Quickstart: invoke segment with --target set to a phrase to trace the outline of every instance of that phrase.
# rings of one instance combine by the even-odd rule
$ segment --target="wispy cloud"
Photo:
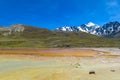
[[[109,20],[113,21],[118,20],[120,19],[120,8],[119,1],[117,0],[108,0],[106,3],[106,10],[109,16],[110,16],[109,19]]]
[[[109,8],[112,7],[118,7],[119,5],[117,1],[115,0],[114,1],[110,1],[106,2],[106,4]]]

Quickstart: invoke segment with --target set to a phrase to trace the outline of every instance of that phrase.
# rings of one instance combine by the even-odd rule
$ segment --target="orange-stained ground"
[[[32,55],[47,56],[51,57],[50,56],[52,57],[54,56],[58,56],[61,57],[59,56],[65,57],[69,56],[84,57],[91,57],[100,53],[104,53],[102,54],[106,55],[105,52],[93,50],[91,49],[78,49],[72,48],[74,49],[67,49],[61,48],[63,49],[55,48],[46,49],[48,48],[44,49],[0,49],[0,53],[1,55],[6,54],[13,54],[18,55],[16,54],[23,55]]]

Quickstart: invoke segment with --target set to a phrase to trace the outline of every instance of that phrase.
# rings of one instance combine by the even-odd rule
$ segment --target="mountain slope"
[[[103,33],[101,34],[105,34],[103,36],[113,37],[117,37],[116,38],[120,36],[116,36],[119,34],[120,30],[120,23],[116,21],[115,22],[111,22],[104,24],[102,28],[101,29]],[[103,31],[104,30],[106,31]]]
[[[45,38],[53,34],[53,32],[47,29],[42,28],[38,28],[31,26],[25,26],[24,25],[25,29],[21,34],[21,37],[26,38]]]

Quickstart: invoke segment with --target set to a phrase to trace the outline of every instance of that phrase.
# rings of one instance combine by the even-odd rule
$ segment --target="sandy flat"
[[[109,57],[110,58],[106,57],[103,56],[111,53],[105,52],[105,53],[99,50],[100,51],[98,51],[91,49],[51,49],[46,50],[45,48],[46,51],[36,50],[29,50],[30,54],[27,53],[27,56],[26,54],[24,55],[23,53],[26,53],[27,51],[28,50],[0,50],[0,52],[3,54],[1,55],[0,56],[0,80],[120,80],[120,57],[113,57],[115,58]],[[92,71],[90,70],[95,71],[95,74],[89,74],[89,71]],[[34,52],[36,52],[35,55],[30,55]],[[43,53],[47,55],[41,55],[41,53],[43,54]],[[22,55],[21,53],[20,55],[20,51],[22,52]],[[62,56],[58,54],[60,54],[61,52]],[[57,54],[57,55],[54,56],[54,54]],[[13,54],[11,53],[14,52]],[[14,53],[16,52],[17,54]],[[51,54],[53,55],[48,55]],[[11,54],[8,54],[9,53]]]

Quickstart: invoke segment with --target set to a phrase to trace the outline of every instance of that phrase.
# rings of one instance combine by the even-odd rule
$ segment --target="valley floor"
[[[84,48],[80,49],[78,48],[64,49],[60,49],[56,48],[58,49],[1,49],[0,51],[1,55],[0,56],[0,80],[120,80],[120,75],[119,77],[120,71],[120,50],[116,48]],[[95,72],[95,74],[89,74],[90,70],[91,71]]]

